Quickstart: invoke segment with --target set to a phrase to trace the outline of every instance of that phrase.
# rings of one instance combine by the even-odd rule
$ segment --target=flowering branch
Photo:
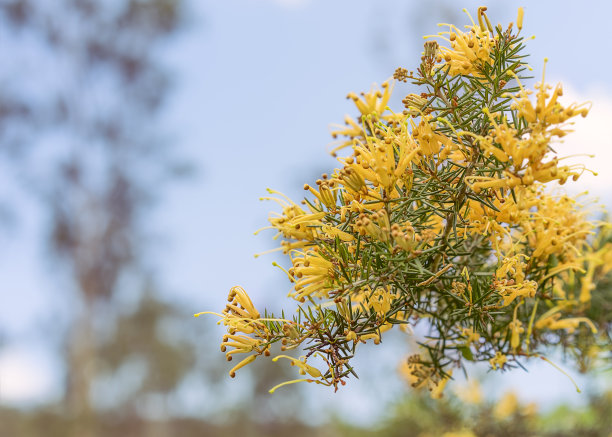
[[[341,138],[333,154],[350,147],[351,153],[338,159],[340,167],[303,188],[311,195],[299,205],[279,193],[269,190],[283,210],[269,219],[281,240],[280,248],[293,265],[285,272],[293,286],[290,296],[297,301],[297,313],[291,319],[260,315],[244,290],[234,286],[219,321],[229,328],[221,347],[230,361],[235,353],[248,355],[229,374],[270,352],[272,344],[279,342],[281,351],[302,348],[300,359],[279,354],[273,361],[286,357],[306,378],[281,384],[304,381],[337,387],[356,374],[350,363],[360,343],[380,342],[384,333],[396,326],[410,333],[421,322],[429,329],[417,352],[404,362],[402,371],[415,388],[427,387],[438,398],[454,369],[469,361],[486,361],[495,370],[513,368],[523,358],[541,357],[547,346],[559,344],[572,351],[594,342],[572,340],[599,332],[589,315],[595,282],[612,271],[611,238],[605,237],[605,224],[587,220],[587,210],[575,199],[549,191],[545,184],[579,179],[585,166],[562,166],[552,146],[569,132],[572,117],[588,115],[587,105],[561,105],[562,85],[553,88],[543,80],[535,86],[535,93],[523,87],[526,69],[521,8],[516,26],[492,28],[484,7],[478,9],[477,19],[463,31],[448,23],[440,34],[428,37],[417,73],[399,67],[394,74],[395,80],[360,96],[349,94],[360,114],[359,120],[346,116],[346,126],[332,131],[333,138]],[[394,86],[409,81],[422,92],[407,94],[402,111],[394,112],[387,106]]]

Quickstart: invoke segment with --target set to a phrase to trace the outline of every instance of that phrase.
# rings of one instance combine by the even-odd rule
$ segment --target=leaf
[[[466,346],[463,346],[458,349],[460,350],[462,355],[466,360],[470,361],[474,361],[473,353],[472,352],[470,348]]]

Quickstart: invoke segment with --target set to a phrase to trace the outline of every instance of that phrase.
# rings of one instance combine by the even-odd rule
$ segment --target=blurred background
[[[219,343],[224,331],[213,317],[193,319],[193,312],[222,309],[230,286],[241,285],[250,293],[257,307],[292,311],[287,277],[270,263],[287,261],[272,254],[255,259],[253,254],[275,247],[270,234],[253,235],[276,205],[259,201],[268,186],[300,200],[303,185],[337,166],[328,151],[328,126],[354,111],[345,94],[366,89],[389,78],[397,67],[413,68],[418,64],[424,35],[438,32],[437,22],[467,23],[462,6],[474,14],[481,2],[382,0],[223,0],[0,0],[0,301],[0,436],[94,436],[423,435],[563,435],[608,436],[612,429],[612,377],[609,370],[582,375],[566,367],[584,391],[579,395],[565,376],[544,363],[529,363],[528,370],[489,376],[486,367],[472,369],[482,387],[458,377],[445,400],[437,403],[411,392],[396,374],[399,361],[410,349],[405,340],[390,335],[381,346],[363,351],[357,366],[360,377],[335,394],[321,387],[291,386],[269,396],[268,388],[294,375],[287,365],[257,362],[231,380]],[[597,159],[579,158],[600,175],[582,177],[569,191],[585,192],[612,208],[612,172],[606,171],[612,161],[612,90],[607,42],[612,3],[606,1],[550,3],[531,1],[491,3],[488,13],[493,23],[515,21],[518,6],[525,6],[524,34],[538,36],[527,45],[535,76],[540,77],[544,57],[549,57],[546,79],[565,83],[565,101],[592,101],[593,109],[559,149],[559,154],[594,153]],[[411,87],[397,86],[395,107]]]

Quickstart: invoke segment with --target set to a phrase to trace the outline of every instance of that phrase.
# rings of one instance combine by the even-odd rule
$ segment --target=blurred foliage
[[[151,436],[161,429],[169,435],[194,436],[285,436],[300,437],[304,436],[401,437],[533,437],[572,437],[576,436],[595,437],[609,437],[612,430],[612,391],[590,397],[584,406],[559,405],[547,412],[539,413],[533,404],[524,404],[517,400],[512,393],[507,393],[496,403],[469,404],[454,397],[441,400],[433,400],[426,396],[408,396],[390,408],[388,415],[369,428],[358,427],[346,422],[338,421],[317,426],[308,426],[297,421],[253,420],[245,411],[234,414],[241,419],[222,424],[187,418],[174,418],[164,422],[148,422],[135,416],[100,415],[100,430],[102,435]],[[39,430],[44,429],[49,437],[66,435],[66,431],[71,425],[67,418],[52,411],[23,412],[0,409],[0,420],[7,435],[31,436],[39,435]]]
[[[115,334],[100,346],[100,354],[108,371],[117,371],[123,363],[126,357],[135,356],[154,358],[147,362],[149,382],[144,382],[143,386],[162,392],[169,391],[179,383],[182,376],[193,363],[194,359],[191,344],[181,338],[175,339],[163,335],[163,331],[174,328],[164,326],[181,319],[185,315],[178,312],[176,308],[155,298],[152,294],[146,294],[140,305],[134,313],[121,316],[116,323]],[[175,332],[180,327],[174,327]]]
[[[394,407],[388,418],[374,430],[367,430],[360,433],[356,430],[346,431],[346,435],[361,436],[384,436],[388,437],[405,436],[431,437],[435,436],[454,437],[468,437],[553,436],[557,437],[578,435],[608,437],[612,429],[612,392],[590,397],[587,405],[579,407],[562,404],[547,412],[538,413],[535,404],[525,404],[518,401],[514,393],[509,392],[502,396],[497,403],[486,403],[471,405],[454,397],[437,401],[425,396],[409,397]]]

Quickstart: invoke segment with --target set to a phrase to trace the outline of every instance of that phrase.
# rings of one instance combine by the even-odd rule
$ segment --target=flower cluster
[[[415,325],[423,324],[428,334],[418,342],[420,351],[403,363],[402,372],[415,388],[429,387],[433,397],[439,397],[454,368],[461,368],[466,361],[487,361],[493,369],[508,369],[520,364],[521,359],[544,356],[546,346],[560,344],[569,348],[581,348],[572,339],[599,331],[588,315],[596,282],[612,270],[609,240],[599,238],[607,224],[589,220],[583,204],[546,186],[549,182],[576,180],[586,168],[560,165],[553,146],[568,133],[572,117],[589,113],[586,105],[561,105],[562,87],[537,83],[534,100],[522,84],[525,69],[521,9],[516,27],[492,27],[483,7],[478,10],[478,20],[463,32],[451,24],[437,38],[450,44],[445,48],[429,38],[416,74],[400,67],[394,77],[401,82],[410,82],[422,92],[409,94],[403,99],[404,109],[394,113],[388,106],[394,85],[389,81],[365,94],[350,94],[359,118],[345,117],[345,125],[333,129],[332,136],[338,140],[333,155],[349,149],[334,171],[303,187],[309,195],[300,206],[280,193],[268,190],[283,209],[268,220],[291,264],[285,272],[293,286],[289,296],[296,301],[297,311],[292,318],[261,317],[244,291],[236,286],[230,293],[226,309],[219,316],[228,329],[221,347],[230,360],[235,353],[248,355],[230,374],[261,355],[270,355],[271,346],[278,342],[282,351],[300,348],[305,352],[300,358],[278,355],[290,361],[305,378],[287,382],[305,381],[337,387],[355,372],[350,362],[360,343],[381,343],[384,333],[398,325],[411,336]]]

